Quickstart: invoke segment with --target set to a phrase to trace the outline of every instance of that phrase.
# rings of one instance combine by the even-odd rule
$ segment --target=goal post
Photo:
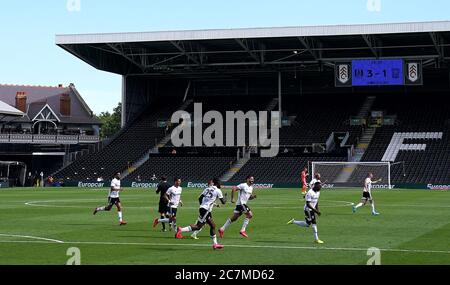
[[[365,178],[367,177],[368,173],[372,173],[374,177],[373,180],[381,179],[381,182],[374,184],[375,187],[392,189],[391,178],[391,162],[333,162],[313,161],[311,164],[311,178],[317,173],[320,173],[322,182],[326,182],[328,184],[334,184],[333,187],[362,187]]]

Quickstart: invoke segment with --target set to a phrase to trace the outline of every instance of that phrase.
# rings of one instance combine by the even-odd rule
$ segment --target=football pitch
[[[152,227],[152,221],[157,215],[158,196],[153,189],[139,190],[126,188],[120,195],[124,208],[124,218],[129,224],[125,226],[119,226],[116,210],[91,215],[94,208],[105,204],[108,189],[94,190],[88,189],[64,188],[46,189],[12,189],[0,191],[0,265],[64,265],[70,257],[67,253],[68,249],[75,247],[81,251],[81,265],[125,265],[132,264],[159,265],[199,265],[203,264],[246,265],[295,265],[366,264],[372,255],[368,255],[369,248],[377,248],[381,250],[380,258],[381,264],[450,264],[450,192],[415,190],[373,190],[377,210],[381,216],[371,216],[370,206],[361,207],[356,214],[352,214],[351,203],[359,202],[362,190],[358,189],[321,190],[320,203],[322,216],[318,218],[319,237],[326,243],[319,245],[313,243],[312,229],[285,224],[292,218],[304,220],[303,208],[304,204],[298,189],[255,190],[258,198],[248,203],[255,215],[247,230],[249,238],[245,239],[239,235],[242,218],[232,225],[225,233],[224,238],[218,241],[226,247],[219,251],[212,250],[208,226],[199,234],[200,240],[192,240],[189,233],[181,240],[174,239],[174,232],[161,232],[161,226]],[[184,204],[178,211],[178,226],[185,226],[195,222],[198,216],[198,196],[201,189],[184,189],[182,197]],[[213,210],[213,215],[217,228],[221,226],[232,213],[234,204],[229,204]]]

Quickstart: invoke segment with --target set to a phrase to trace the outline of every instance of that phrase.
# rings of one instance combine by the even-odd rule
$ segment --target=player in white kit
[[[203,227],[199,229],[194,231],[191,236],[192,239],[199,240],[198,235],[203,229]],[[209,187],[214,186],[214,179],[209,179],[207,184],[208,186]],[[203,193],[202,191],[202,194],[198,197],[200,206],[202,203],[201,196]],[[216,202],[215,201],[214,206],[219,207],[221,206]],[[225,199],[226,201],[226,196],[227,194],[225,192]]]
[[[175,178],[174,181],[174,185],[168,189],[164,196],[167,201],[169,209],[168,216],[170,217],[166,218],[155,218],[153,223],[153,227],[155,227],[160,223],[170,223],[172,224],[172,228],[175,232],[177,228],[176,223],[176,219],[178,206],[182,206],[181,195],[182,194],[181,179],[179,178]]]
[[[367,177],[364,182],[363,196],[360,203],[359,204],[355,206],[353,204],[352,209],[352,210],[354,214],[357,210],[357,209],[367,204],[367,201],[369,201],[371,205],[372,209],[372,215],[376,216],[380,214],[375,210],[375,205],[374,201],[372,197],[371,190],[372,184],[374,184],[382,181],[382,179],[381,178],[376,181],[372,181],[373,177],[373,173],[369,173]]]
[[[213,249],[221,249],[224,247],[218,243],[216,233],[215,231],[216,227],[212,215],[212,211],[215,205],[216,200],[219,199],[223,205],[226,203],[226,196],[225,199],[220,188],[220,181],[216,178],[212,180],[212,185],[211,185],[203,191],[199,198],[200,205],[199,212],[199,217],[197,223],[193,225],[186,227],[178,227],[177,232],[175,236],[178,240],[182,238],[182,233],[194,231],[199,231],[207,223],[210,228],[210,235],[213,242]]]
[[[123,209],[119,196],[120,191],[122,191],[121,187],[120,174],[121,173],[116,173],[115,177],[114,178],[111,182],[111,187],[108,196],[108,205],[106,206],[95,208],[93,214],[95,215],[100,211],[110,211],[115,204],[116,206],[118,211],[119,225],[126,225],[127,223],[123,220],[122,211]]]
[[[316,173],[314,176],[314,178],[310,181],[309,186],[310,190],[313,189],[314,185],[318,182],[322,183],[320,179],[321,179],[321,175],[320,173]]]
[[[237,186],[232,188],[231,202],[234,203],[234,192],[238,192],[238,198],[236,203],[236,207],[234,211],[234,215],[226,221],[226,222],[219,230],[219,234],[221,238],[223,238],[225,230],[243,214],[245,214],[245,218],[242,227],[240,231],[240,235],[246,238],[248,238],[246,231],[246,229],[250,221],[253,217],[253,214],[251,210],[247,205],[248,201],[255,199],[257,196],[253,194],[254,177],[249,175],[246,179],[246,183],[243,183]]]
[[[319,217],[321,214],[319,207],[319,201],[321,186],[322,188],[321,184],[318,180],[311,189],[307,193],[305,198],[306,202],[304,208],[305,217],[305,221],[297,221],[294,219],[292,219],[287,223],[288,225],[293,224],[306,228],[312,226],[315,243],[321,244],[325,243],[319,239],[318,234],[317,224],[316,217],[316,213]]]

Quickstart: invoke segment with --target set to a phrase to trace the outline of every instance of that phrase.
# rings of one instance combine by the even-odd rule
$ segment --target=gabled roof
[[[78,93],[73,85],[66,87],[36,86],[14,85],[0,85],[0,100],[11,106],[15,106],[15,100],[17,92],[26,92],[27,100],[27,116],[17,121],[28,121],[36,116],[47,103],[55,114],[61,121],[61,123],[88,124],[98,124],[100,123],[93,115],[91,110]],[[71,116],[62,116],[60,110],[60,96],[64,94],[69,94],[71,101]]]
[[[35,114],[37,115],[32,116],[29,111],[29,113],[28,113],[31,119],[32,117],[32,121],[33,121],[41,119],[39,118],[40,114],[43,118],[44,116],[44,110],[49,110],[50,113],[49,114],[53,115],[54,118],[59,122],[60,122],[60,120],[59,118],[48,104],[46,104]],[[46,117],[45,119],[47,119]]]

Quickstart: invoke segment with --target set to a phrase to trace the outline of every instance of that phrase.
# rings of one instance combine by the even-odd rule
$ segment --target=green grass
[[[0,191],[0,264],[65,264],[69,258],[66,254],[68,247],[78,247],[81,251],[81,264],[196,264],[284,264],[288,265],[307,264],[365,264],[369,258],[367,248],[374,247],[381,249],[381,264],[450,264],[450,192],[438,192],[411,190],[374,190],[377,208],[381,215],[377,217],[370,216],[370,206],[364,207],[353,215],[349,202],[359,202],[362,190],[323,190],[320,202],[323,214],[318,220],[319,236],[326,243],[322,245],[313,244],[312,230],[285,224],[292,218],[303,220],[303,202],[299,198],[299,189],[258,190],[258,199],[249,202],[255,216],[248,228],[249,239],[244,239],[239,235],[242,219],[230,227],[221,242],[226,247],[221,251],[212,251],[208,228],[203,229],[197,242],[187,237],[182,240],[175,240],[173,232],[162,233],[159,228],[153,229],[151,224],[157,210],[158,197],[153,190],[126,189],[121,196],[124,207],[124,217],[129,224],[119,228],[116,211],[92,216],[93,207],[106,203],[107,190],[83,190],[67,188],[63,189],[13,189]],[[178,225],[186,225],[196,221],[198,212],[197,198],[199,189],[185,189],[182,198],[186,205],[178,211]],[[233,211],[233,205],[228,204],[224,207],[215,209],[213,215],[219,228]],[[64,243],[22,237],[31,236],[64,241]]]

